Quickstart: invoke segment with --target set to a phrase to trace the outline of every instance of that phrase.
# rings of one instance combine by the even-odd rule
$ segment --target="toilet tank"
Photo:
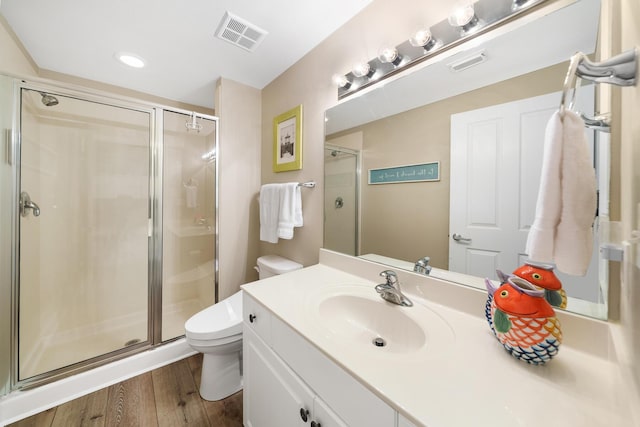
[[[262,279],[300,269],[304,266],[303,265],[286,258],[276,255],[266,255],[258,258],[257,261],[257,268],[259,275],[259,279]]]

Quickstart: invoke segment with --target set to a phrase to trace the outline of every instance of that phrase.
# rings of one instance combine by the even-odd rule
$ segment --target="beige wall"
[[[27,55],[22,46],[6,21],[4,17],[0,16],[0,72],[20,76],[36,76],[39,70],[28,54]]]
[[[638,166],[640,162],[640,97],[640,88],[637,82],[635,87],[623,88],[619,89],[621,96],[620,120],[621,132],[621,182],[622,204],[621,208],[624,238],[631,238],[632,230],[640,230],[640,170]],[[640,389],[640,265],[638,259],[639,243],[635,242],[627,253],[621,287],[620,320],[627,346],[628,353],[625,361],[636,381],[636,386]],[[620,51],[636,48],[640,45],[640,3],[636,0],[620,0],[620,28],[622,33]]]
[[[217,84],[215,102],[220,120],[219,149],[220,162],[219,181],[219,261],[220,265],[219,286],[219,295],[220,299],[235,293],[243,283],[258,279],[254,268],[258,254],[259,226],[258,196],[260,188],[260,126],[261,118],[260,91],[243,85],[223,77]]]
[[[324,111],[337,104],[337,88],[330,82],[333,73],[347,73],[355,61],[374,57],[381,46],[399,43],[407,38],[409,32],[421,25],[436,23],[445,18],[451,5],[449,1],[434,1],[429,5],[417,0],[379,0],[372,3],[353,19],[334,33],[297,63],[262,90],[262,183],[315,180],[318,184],[316,189],[303,189],[304,227],[296,229],[293,240],[280,240],[279,244],[260,243],[260,254],[278,254],[290,258],[307,266],[318,262],[318,249],[323,245],[323,182]],[[303,170],[277,173],[272,172],[272,124],[273,118],[299,104],[303,104]]]

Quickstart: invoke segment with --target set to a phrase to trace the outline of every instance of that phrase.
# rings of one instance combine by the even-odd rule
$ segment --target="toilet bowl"
[[[213,401],[225,398],[242,389],[242,362],[241,358],[242,344],[242,290],[229,297],[197,313],[187,320],[185,324],[185,331],[186,341],[194,350],[203,353],[203,359],[200,390],[200,394],[203,399]],[[262,279],[302,268],[302,264],[274,255],[259,257],[257,262],[260,280]]]

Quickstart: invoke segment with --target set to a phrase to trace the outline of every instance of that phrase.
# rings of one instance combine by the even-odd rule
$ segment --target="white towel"
[[[282,184],[280,188],[280,205],[277,234],[279,238],[288,239],[293,239],[294,227],[301,227],[303,224],[301,200],[301,189],[297,182]]]
[[[184,185],[186,193],[186,204],[187,208],[196,208],[197,206],[197,193],[198,187],[195,185]]]
[[[288,239],[293,239],[294,227],[299,227],[303,226],[303,221],[301,195],[301,191],[297,181],[292,183],[276,184],[266,184],[261,187],[260,196],[260,240],[272,243],[277,243],[279,238]]]
[[[272,243],[278,243],[278,227],[280,204],[280,184],[266,184],[261,187],[259,200],[260,220],[260,240]]]
[[[562,119],[558,111],[552,115],[546,129],[541,179],[537,202],[535,219],[528,236],[526,252],[532,261],[555,263],[559,271],[574,275],[584,275],[590,263],[592,248],[592,227],[596,206],[596,187],[595,174],[590,157],[584,131],[584,122],[578,115],[570,111],[566,111]]]
[[[585,134],[583,119],[574,113],[567,111],[563,120],[564,128],[564,137],[562,155],[562,211],[555,239],[555,260],[558,270],[573,275],[585,276],[589,266],[592,254],[593,244],[593,225],[597,207],[597,188],[594,168]]]

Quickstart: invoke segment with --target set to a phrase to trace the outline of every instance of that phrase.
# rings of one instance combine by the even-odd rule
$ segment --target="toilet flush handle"
[[[252,314],[251,315],[250,313],[249,318],[250,323],[254,323],[254,320],[258,319],[256,318],[258,317]]]

